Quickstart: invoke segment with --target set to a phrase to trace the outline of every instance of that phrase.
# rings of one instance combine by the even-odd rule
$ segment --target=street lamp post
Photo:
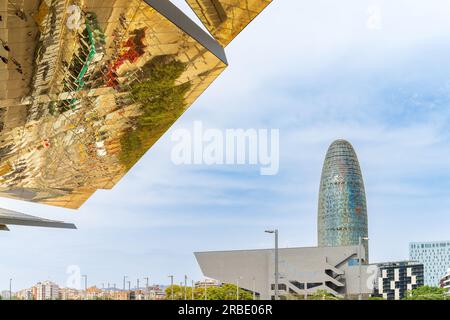
[[[171,300],[174,300],[174,287],[173,289],[174,281],[174,276],[172,275],[167,276],[171,279]]]
[[[146,280],[146,293],[148,298],[150,298],[149,285],[149,277],[145,277],[144,280]]]
[[[370,239],[367,237],[363,237],[359,236],[358,247],[358,252],[359,270],[359,294],[358,299],[361,300],[362,300],[362,260],[361,254],[362,240],[364,240],[368,241]]]
[[[185,280],[184,283],[184,300],[187,300],[187,279],[188,279],[187,275],[185,275],[184,280]]]
[[[123,279],[123,291],[127,290],[126,289],[126,280],[128,277],[129,276],[124,276]]]
[[[239,284],[240,280],[243,278],[241,275],[236,281],[236,300],[239,300]]]
[[[252,280],[253,282],[253,300],[256,300],[256,294],[255,289],[256,291],[255,286],[256,288],[255,282],[255,278],[254,276]]]
[[[85,300],[87,300],[87,275],[82,275],[82,276],[85,280]]]
[[[195,299],[194,294],[194,280],[191,280],[192,284],[191,295],[192,300],[195,300],[194,297]]]
[[[12,278],[10,278],[9,281],[9,300],[12,300]]]
[[[278,229],[274,229],[276,230],[267,230],[264,232],[268,233],[276,235],[275,236],[275,270],[274,274],[275,280],[275,300],[277,300],[279,299],[278,286],[279,275],[278,270],[278,266],[279,264],[278,259],[279,261],[278,254]]]

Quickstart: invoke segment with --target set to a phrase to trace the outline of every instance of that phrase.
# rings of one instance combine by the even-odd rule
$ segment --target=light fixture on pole
[[[174,276],[172,275],[167,276],[171,279],[171,300],[174,300],[174,287],[173,289],[174,281]]]
[[[256,283],[255,277],[252,278],[253,286],[253,291],[252,289],[253,293],[253,300],[256,300],[256,291],[254,290],[256,290],[255,286],[256,288],[255,281]]]
[[[129,276],[124,276],[123,279],[123,291],[127,290],[126,289],[126,280],[128,277]]]
[[[243,277],[241,276],[237,278],[236,283],[236,300],[239,300],[239,283],[240,279],[243,279]]]
[[[145,277],[144,280],[146,280],[146,294],[149,299],[150,297],[149,282],[149,277]]]
[[[184,280],[185,280],[184,283],[184,300],[187,300],[187,279],[188,279],[187,275],[185,275]]]
[[[359,292],[358,299],[361,300],[362,300],[362,261],[361,252],[362,242],[363,240],[367,241],[370,239],[367,237],[363,237],[359,236],[358,249],[358,253],[359,271]]]
[[[278,229],[274,229],[276,230],[266,230],[265,232],[270,234],[274,234],[275,236],[275,270],[274,274],[275,280],[275,300],[279,300],[279,295],[278,290],[279,288],[278,283],[279,281],[278,265],[279,264],[278,259]]]
[[[87,300],[87,275],[82,275],[82,276],[85,280],[85,300]]]

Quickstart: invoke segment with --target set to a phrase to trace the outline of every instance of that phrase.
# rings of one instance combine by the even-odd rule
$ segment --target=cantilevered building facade
[[[203,30],[168,0],[0,0],[0,196],[70,208],[79,208],[97,189],[110,189],[118,182],[226,68],[228,64],[224,48],[272,1],[264,0],[203,0],[187,1],[212,35]]]
[[[321,177],[318,210],[318,246],[339,246],[358,245],[360,237],[365,239],[368,235],[368,224],[366,200],[363,180],[358,160],[355,152],[351,144],[344,140],[337,140],[331,144],[326,155]],[[366,240],[361,240],[366,252],[365,256],[368,257],[368,244]]]

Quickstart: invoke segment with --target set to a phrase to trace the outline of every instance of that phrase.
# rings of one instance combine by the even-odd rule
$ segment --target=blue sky
[[[444,0],[346,1],[319,0],[315,1],[274,0],[273,4],[227,48],[230,67],[112,191],[99,191],[78,212],[0,198],[0,207],[76,223],[80,230],[74,231],[12,227],[12,232],[0,234],[0,288],[8,288],[8,278],[14,278],[13,289],[28,287],[40,280],[51,279],[64,285],[67,279],[66,267],[77,264],[89,278],[89,284],[116,283],[120,288],[123,274],[133,280],[150,275],[151,282],[167,284],[170,273],[180,282],[185,274],[199,280],[202,275],[192,253],[196,251],[270,247],[273,239],[262,232],[268,228],[279,228],[281,245],[290,247],[316,245],[316,224],[318,189],[322,163],[329,144],[340,137],[349,140],[356,149],[364,176],[368,203],[371,262],[407,259],[409,241],[450,239],[450,127],[450,3]],[[180,128],[190,129],[198,119],[208,128],[274,128],[280,130],[280,170],[277,176],[260,176],[258,167],[222,166],[176,166],[171,161],[171,131]],[[369,28],[374,7],[379,14],[377,28]],[[182,0],[176,2],[186,9]]]

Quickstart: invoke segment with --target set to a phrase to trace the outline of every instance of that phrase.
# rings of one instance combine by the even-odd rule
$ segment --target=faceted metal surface
[[[48,0],[42,1],[0,0],[0,196],[77,209],[98,189],[111,189],[126,173],[226,68],[227,62],[222,46],[193,22],[169,1],[151,0]],[[224,2],[228,17],[237,17],[238,7]],[[248,0],[250,12],[244,20],[246,25],[262,7],[254,10]]]
[[[76,229],[76,225],[59,221],[45,219],[13,211],[0,208],[0,231],[9,231],[8,225],[30,226],[39,227],[53,228],[72,229]]]
[[[331,144],[326,155],[321,177],[318,210],[318,242],[319,246],[336,246],[357,245],[359,241],[359,237],[368,237],[368,224],[366,200],[364,185],[360,167],[356,154],[351,144],[344,140],[337,140]],[[368,257],[368,242],[363,239],[363,243],[366,250],[366,257]]]
[[[273,1],[271,0],[185,0],[191,7],[205,26],[221,45],[225,47],[254,19]]]

